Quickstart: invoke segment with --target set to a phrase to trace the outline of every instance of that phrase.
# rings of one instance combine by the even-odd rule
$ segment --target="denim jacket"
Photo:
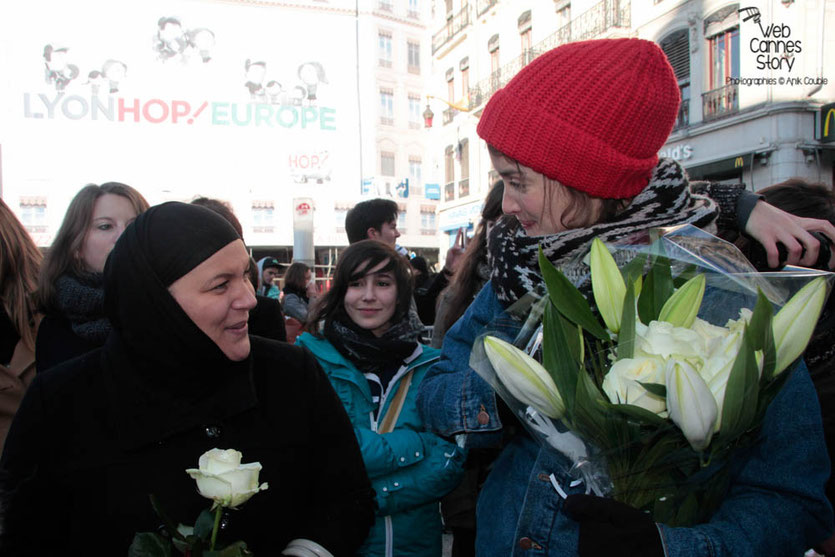
[[[764,419],[761,441],[731,461],[731,484],[724,502],[707,523],[688,528],[674,528],[657,524],[667,555],[676,557],[721,556],[802,555],[806,549],[828,537],[833,530],[832,509],[824,495],[824,486],[829,476],[829,462],[823,438],[820,409],[806,366],[801,362],[794,368],[781,393],[774,399]],[[585,492],[583,484],[571,488],[565,458],[551,451],[544,451],[529,437],[521,433],[513,438],[499,457],[479,497],[477,512],[477,553],[484,556],[551,555],[576,555],[579,524],[562,512],[563,499],[554,487],[555,482],[567,494]],[[482,328],[504,312],[489,281],[464,315],[446,334],[440,361],[431,368],[421,384],[417,403],[426,428],[448,437],[465,434],[467,446],[486,446],[496,442],[501,426],[493,389],[468,366],[471,348]],[[515,331],[510,327],[504,332],[511,341]]]

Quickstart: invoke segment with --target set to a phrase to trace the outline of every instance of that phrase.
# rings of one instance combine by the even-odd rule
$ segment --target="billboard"
[[[315,197],[318,207],[332,207],[334,197],[355,197],[359,176],[360,143],[357,117],[356,28],[353,12],[206,0],[151,0],[143,2],[33,0],[0,8],[0,63],[5,70],[0,81],[0,146],[2,150],[3,196],[14,209],[20,196],[46,197],[51,231],[55,229],[70,198],[85,184],[119,180],[137,188],[153,203],[169,199],[187,200],[199,194],[231,201],[246,227],[251,202],[276,201],[276,224],[291,222],[292,197],[300,195]],[[265,243],[292,244],[292,227],[275,226],[275,236]],[[331,213],[316,211],[325,220]]]

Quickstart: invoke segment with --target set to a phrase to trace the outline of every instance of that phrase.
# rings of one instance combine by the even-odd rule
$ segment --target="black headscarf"
[[[210,209],[174,201],[150,208],[127,227],[110,254],[104,270],[105,312],[114,327],[104,350],[104,365],[108,368],[113,397],[118,401],[117,419],[128,444],[140,444],[170,433],[183,430],[220,413],[227,415],[250,405],[254,396],[248,382],[249,361],[235,362],[228,359],[217,345],[196,325],[168,292],[168,287],[221,249],[240,238],[229,223]]]

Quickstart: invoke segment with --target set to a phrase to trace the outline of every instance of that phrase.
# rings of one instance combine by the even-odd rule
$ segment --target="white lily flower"
[[[818,277],[803,286],[773,318],[772,327],[776,349],[776,364],[774,375],[778,374],[784,370],[803,353],[810,339],[819,318],[826,296],[826,284],[823,277]]]
[[[711,440],[718,415],[718,407],[712,393],[705,382],[696,370],[685,361],[669,360],[666,369],[667,407],[670,418],[682,431],[694,450],[701,451],[707,447]]]
[[[700,308],[705,289],[706,280],[704,274],[698,274],[686,282],[669,297],[661,309],[658,320],[667,322],[677,327],[689,328],[693,323],[697,315]]]
[[[486,354],[500,381],[514,397],[524,404],[528,405],[545,415],[552,418],[560,418],[565,412],[564,404],[557,388],[552,378],[542,365],[523,351],[505,341],[493,336],[486,336],[483,341]]]
[[[595,238],[592,243],[590,255],[591,280],[595,303],[608,329],[616,334],[620,331],[621,320],[626,289],[625,283],[620,271],[617,266],[612,255],[601,240]]]

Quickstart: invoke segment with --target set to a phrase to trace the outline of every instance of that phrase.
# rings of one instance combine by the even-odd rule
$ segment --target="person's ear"
[[[366,232],[367,239],[378,240],[379,240],[380,236],[380,232],[376,229],[372,227],[369,227]]]

